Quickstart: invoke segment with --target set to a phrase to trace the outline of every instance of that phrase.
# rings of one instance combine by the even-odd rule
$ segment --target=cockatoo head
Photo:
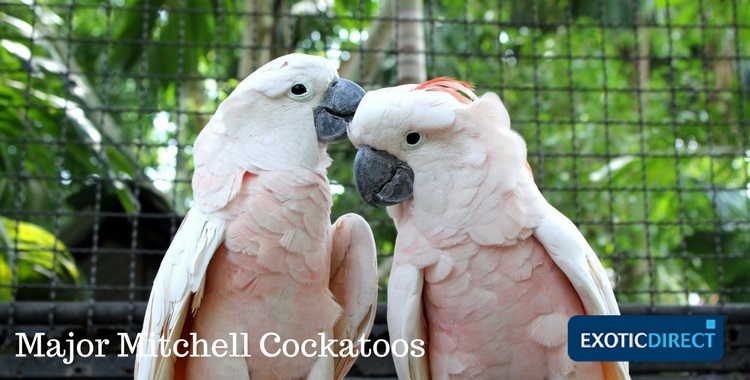
[[[269,104],[270,111],[280,113],[269,113],[270,118],[279,118],[282,112],[298,109],[308,112],[313,111],[318,139],[323,142],[339,142],[346,139],[346,128],[365,92],[360,86],[353,82],[339,77],[336,71],[325,58],[302,54],[289,54],[275,59],[258,69],[239,84],[230,97],[249,98],[243,95],[248,92],[258,92]]]
[[[345,141],[347,126],[365,92],[362,88],[353,82],[339,77],[334,67],[323,57],[300,54],[289,54],[275,59],[262,66],[242,81],[220,105],[209,126],[214,132],[231,137],[230,144],[253,152],[239,154],[253,155],[247,161],[266,169],[292,169],[299,166],[315,165],[324,151],[327,143]]]
[[[468,84],[447,78],[437,78],[418,85],[405,85],[371,91],[364,96],[349,127],[348,137],[358,150],[354,165],[355,184],[362,198],[371,206],[391,206],[409,199],[415,191],[415,186],[421,186],[420,191],[446,195],[460,186],[461,178],[447,178],[463,175],[469,176],[473,168],[482,168],[491,154],[508,168],[499,174],[514,182],[525,160],[526,151],[523,139],[510,129],[510,119],[507,111],[497,95],[490,92],[478,99]]]

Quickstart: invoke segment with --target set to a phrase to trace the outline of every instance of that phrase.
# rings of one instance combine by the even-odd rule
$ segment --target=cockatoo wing
[[[567,277],[580,297],[582,304],[587,315],[619,315],[620,313],[614,293],[604,268],[595,253],[576,226],[570,220],[551,205],[547,205],[548,209],[534,235],[544,247],[552,259]],[[627,362],[604,362],[605,379],[630,379]]]
[[[395,262],[389,277],[388,292],[388,304],[387,317],[391,342],[401,338],[410,344],[418,339],[422,341],[426,350],[428,337],[422,297],[424,281],[424,270],[408,264],[400,265]],[[422,357],[407,355],[399,357],[394,355],[394,362],[399,379],[406,380],[430,380],[430,375],[428,351]]]
[[[162,357],[159,351],[159,337],[165,341],[164,345],[171,350],[174,341],[179,338],[190,306],[190,311],[194,313],[200,305],[204,287],[206,271],[211,258],[223,240],[225,225],[222,221],[212,220],[199,211],[191,210],[186,215],[163,259],[162,263],[155,278],[145,314],[143,329],[139,341],[134,374],[136,379],[172,379],[174,375],[174,363],[176,359],[173,352],[170,356]]]
[[[378,291],[377,287],[378,281],[377,271],[376,248],[373,234],[369,225],[361,216],[354,214],[346,214],[337,219],[333,227],[331,263],[330,289],[336,300],[343,307],[343,313],[334,327],[334,338],[338,340],[347,339],[353,342],[353,352],[358,352],[363,348],[359,346],[359,339],[368,337],[372,329],[377,305]],[[334,359],[334,380],[343,379],[354,363],[356,356],[341,356]]]

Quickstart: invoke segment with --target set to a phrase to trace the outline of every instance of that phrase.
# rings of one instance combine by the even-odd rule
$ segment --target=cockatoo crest
[[[473,85],[469,83],[446,77],[440,77],[426,81],[414,88],[413,91],[421,90],[446,92],[455,98],[461,103],[468,104],[476,100],[477,98],[473,91]]]

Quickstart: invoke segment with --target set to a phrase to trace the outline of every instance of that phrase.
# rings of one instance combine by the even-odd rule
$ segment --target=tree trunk
[[[397,8],[396,36],[398,57],[397,76],[399,84],[414,83],[420,83],[426,80],[424,31],[423,22],[423,7],[422,0],[408,0],[399,2],[398,1]]]
[[[350,52],[350,59],[341,63],[339,71],[340,76],[362,83],[367,83],[372,82],[378,67],[378,64],[383,61],[384,50],[389,46],[394,36],[395,24],[393,20],[395,12],[396,2],[392,0],[381,0],[381,4],[380,11],[377,18],[373,20],[367,30],[369,38],[361,44],[361,48]]]
[[[256,69],[267,62],[271,60],[272,32],[274,28],[274,19],[272,10],[278,1],[252,0],[245,0],[245,11],[248,12],[243,31],[243,37],[242,44],[244,52],[241,58],[238,70],[238,79],[241,80],[248,76]]]

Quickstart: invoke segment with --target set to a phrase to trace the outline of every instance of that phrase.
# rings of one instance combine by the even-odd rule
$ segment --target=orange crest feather
[[[414,90],[437,91],[448,93],[460,102],[466,104],[468,104],[477,99],[477,97],[474,93],[472,84],[447,77],[439,77],[426,81],[414,88]]]

